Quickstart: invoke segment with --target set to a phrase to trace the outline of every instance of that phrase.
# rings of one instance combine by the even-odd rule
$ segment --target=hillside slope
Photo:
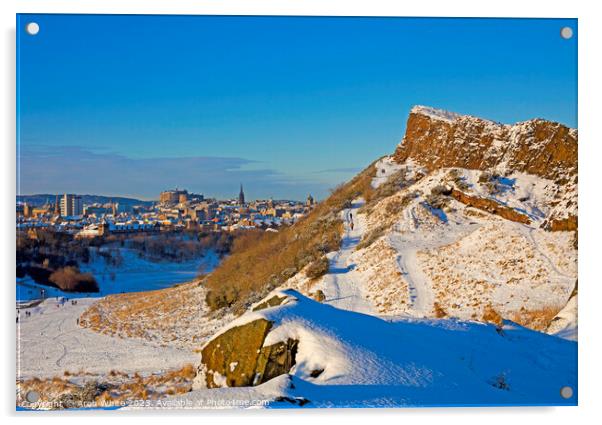
[[[556,182],[540,176],[510,169],[509,160],[497,163],[497,171],[452,167],[459,159],[450,154],[441,168],[416,146],[407,148],[410,153],[402,164],[398,162],[405,143],[419,143],[412,139],[425,122],[448,129],[452,119],[457,133],[462,122],[470,128],[477,122],[503,132],[512,128],[477,119],[429,109],[415,108],[410,118],[405,138],[395,155],[381,159],[374,164],[372,190],[365,205],[354,211],[355,230],[350,233],[349,222],[345,222],[344,239],[346,245],[345,264],[331,264],[331,272],[317,281],[297,276],[281,287],[294,287],[308,295],[319,289],[327,295],[325,302],[337,305],[338,282],[343,280],[355,288],[346,292],[362,293],[367,303],[360,311],[373,311],[380,316],[453,317],[465,320],[496,321],[506,318],[536,330],[546,331],[557,314],[565,307],[575,287],[577,276],[576,229],[557,231],[548,223],[576,216],[576,188],[571,181]],[[569,157],[556,164],[556,173],[570,175],[576,168],[576,157]],[[515,135],[513,142],[529,140]],[[560,133],[570,135],[577,133],[560,129]],[[332,258],[340,258],[340,254],[332,253]],[[522,151],[522,147],[514,146],[513,150]],[[437,144],[434,139],[423,143]],[[472,164],[483,168],[484,163]]]
[[[385,321],[372,316],[339,309],[316,302],[292,290],[272,292],[265,300],[277,297],[281,305],[250,311],[223,329],[213,338],[221,360],[205,359],[205,352],[196,390],[177,398],[189,401],[192,407],[212,407],[212,400],[266,400],[271,408],[298,406],[317,407],[388,407],[397,406],[574,404],[577,396],[569,400],[562,399],[559,392],[562,386],[569,385],[576,389],[576,343],[528,330],[509,323],[500,328],[494,326],[445,320],[417,320]],[[257,332],[255,324],[262,321],[270,324],[267,332],[258,334],[257,346],[261,348],[295,341],[289,373],[253,387],[229,388],[230,384],[251,371],[248,361],[258,351],[252,343],[234,350],[228,343],[228,333],[237,332],[238,337],[250,340]],[[205,389],[205,379],[218,389]],[[275,365],[267,361],[265,372]]]

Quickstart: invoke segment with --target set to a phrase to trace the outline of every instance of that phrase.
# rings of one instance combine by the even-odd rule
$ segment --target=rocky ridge
[[[576,228],[578,131],[558,123],[539,119],[534,119],[510,125],[498,123],[480,118],[453,113],[423,106],[415,106],[411,111],[407,121],[406,132],[393,157],[396,162],[401,164],[411,159],[429,171],[443,168],[456,167],[475,170],[488,171],[502,176],[511,172],[518,172],[533,175],[550,181],[550,189],[555,195],[555,204],[547,225],[553,230],[572,230]]]

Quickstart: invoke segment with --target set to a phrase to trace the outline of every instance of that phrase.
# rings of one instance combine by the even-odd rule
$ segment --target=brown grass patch
[[[195,329],[199,329],[199,320],[208,325],[215,318],[207,317],[207,309],[205,305],[206,290],[200,286],[199,282],[193,282],[166,289],[144,292],[108,295],[89,307],[80,317],[79,325],[104,334],[115,336],[140,338],[160,343],[169,343],[177,335],[180,346],[195,347],[206,335],[196,333]],[[212,332],[212,327],[207,327],[207,332]]]
[[[513,314],[511,320],[518,324],[525,327],[539,331],[545,331],[549,326],[555,316],[562,310],[562,306],[552,305],[554,306],[546,306],[539,309],[532,310],[522,309]]]
[[[488,304],[484,309],[482,317],[483,322],[495,324],[496,326],[501,327],[503,324],[503,319],[501,315],[495,310],[491,304]]]
[[[190,364],[186,364],[183,368],[145,376],[136,373],[132,375],[117,371],[112,371],[104,377],[90,378],[87,373],[77,374],[71,374],[71,379],[56,377],[48,379],[33,378],[17,382],[19,393],[17,400],[17,405],[37,409],[58,409],[101,406],[112,406],[126,404],[127,402],[162,398],[167,395],[180,394],[191,391],[193,381],[196,376],[196,368]],[[29,391],[36,391],[40,396],[39,402],[31,404],[27,401],[26,396]],[[81,382],[84,376],[85,380]]]
[[[329,260],[324,256],[323,256],[316,260],[315,260],[306,268],[305,273],[307,277],[314,280],[319,278],[327,273],[329,269]]]
[[[339,249],[342,230],[342,222],[339,215],[340,211],[350,206],[352,200],[361,196],[368,198],[372,189],[370,185],[374,172],[374,166],[370,165],[347,184],[341,185],[333,191],[330,197],[318,204],[314,210],[293,225],[282,229],[277,233],[264,232],[256,236],[251,243],[243,237],[235,243],[232,255],[225,259],[219,267],[206,278],[206,286],[209,290],[206,300],[212,310],[229,307],[241,314],[250,304],[259,300],[271,290],[282,284],[297,273],[307,265],[319,259],[328,252]]]
[[[443,309],[439,303],[435,302],[433,306],[434,312],[436,318],[443,318],[447,316],[447,312]]]

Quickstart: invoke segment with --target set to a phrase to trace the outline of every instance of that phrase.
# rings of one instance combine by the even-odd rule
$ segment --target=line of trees
[[[229,253],[236,235],[222,232],[195,232],[191,231],[151,234],[109,235],[90,238],[75,238],[72,234],[45,229],[39,229],[32,233],[18,231],[16,243],[16,263],[17,277],[21,278],[29,275],[36,283],[56,287],[68,292],[98,292],[98,285],[93,275],[81,272],[79,267],[91,261],[90,248],[100,248],[95,251],[103,258],[106,264],[117,269],[122,265],[121,249],[126,248],[137,252],[140,257],[149,261],[158,262],[166,261],[173,262],[191,261],[202,257],[211,249],[220,257]]]

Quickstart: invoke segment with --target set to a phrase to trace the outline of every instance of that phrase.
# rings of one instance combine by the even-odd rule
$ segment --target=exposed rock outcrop
[[[258,311],[266,308],[273,307],[280,305],[286,300],[286,297],[279,297],[275,295],[275,296],[272,297],[262,302],[261,302],[253,308],[253,311]]]
[[[554,202],[550,204],[552,208],[546,219],[548,223],[547,230],[576,230],[578,135],[576,130],[555,122],[538,119],[534,119],[510,125],[503,124],[483,119],[422,106],[416,106],[411,111],[408,119],[404,138],[395,151],[394,160],[401,164],[410,160],[430,171],[450,167],[487,171],[503,175],[515,172],[525,173],[549,180],[554,187]]]
[[[394,158],[399,164],[411,158],[430,170],[446,167],[459,167],[471,169],[488,170],[499,168],[528,173],[552,180],[570,179],[577,174],[577,131],[561,124],[540,119],[535,119],[511,125],[506,125],[479,118],[418,106],[412,109],[407,122],[406,132],[402,142],[396,150]]]
[[[232,387],[251,386],[258,385],[275,377],[289,372],[295,362],[298,341],[290,339],[268,346],[263,346],[266,337],[272,327],[272,322],[264,319],[258,319],[243,325],[232,328],[212,339],[202,350],[202,362],[206,369],[205,377],[207,387],[212,388],[228,386]]]
[[[458,201],[468,206],[476,208],[509,220],[525,224],[530,224],[530,219],[525,215],[520,213],[513,209],[504,206],[491,199],[481,198],[468,195],[460,191],[453,189],[451,192],[451,196]]]
[[[576,231],[578,227],[578,223],[577,216],[571,215],[569,217],[562,219],[555,219],[551,220],[544,225],[546,230],[555,231]]]
[[[439,401],[442,393],[449,400],[457,400],[458,387],[479,395],[479,400],[501,400],[512,404],[511,396],[525,404],[533,400],[560,400],[557,388],[576,383],[576,346],[574,342],[550,337],[515,325],[503,323],[494,310],[485,317],[497,325],[483,325],[472,322],[416,320],[388,320],[319,303],[292,290],[278,290],[265,297],[263,302],[275,296],[287,298],[281,305],[256,311],[250,309],[226,330],[213,338],[203,353],[203,361],[207,367],[214,367],[213,381],[208,381],[209,387],[264,384],[246,388],[211,390],[201,387],[186,395],[194,400],[213,400],[223,397],[258,399],[286,405],[337,406],[355,407],[380,405],[395,396],[404,405],[430,405]],[[256,371],[254,364],[277,342],[281,345],[280,356],[265,356],[268,366],[261,379],[246,381],[230,375],[230,371],[243,370],[243,361],[250,359],[247,376]],[[295,367],[288,371],[288,376],[280,376],[265,382],[271,376],[287,368],[278,366],[277,370],[268,372],[270,365],[283,364],[274,358],[286,359],[286,352],[292,352],[298,339]],[[219,363],[205,357],[211,347],[220,359]],[[241,339],[248,340],[253,345],[236,344]],[[546,362],[533,362],[532,358],[543,358]]]

